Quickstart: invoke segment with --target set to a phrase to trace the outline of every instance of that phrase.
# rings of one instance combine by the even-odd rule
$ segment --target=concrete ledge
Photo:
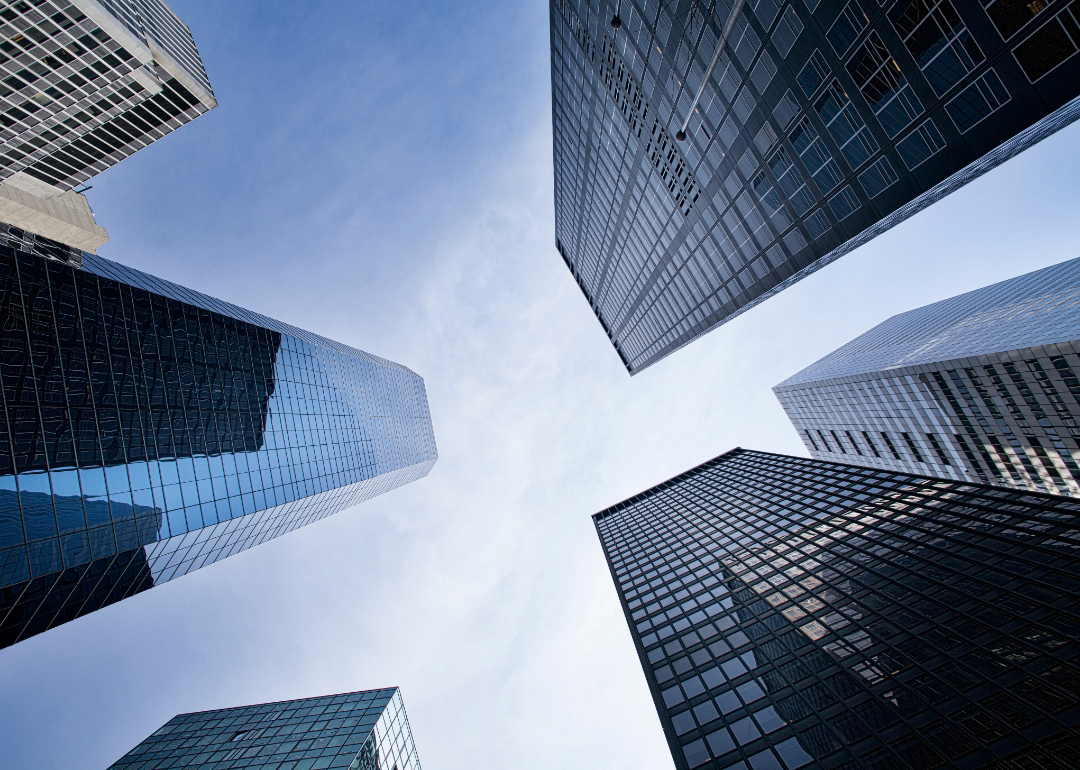
[[[107,232],[96,224],[93,214],[87,201],[83,195],[71,191],[65,192],[23,173],[18,172],[0,183],[0,220],[17,227],[81,250],[96,253],[96,249],[109,240]]]

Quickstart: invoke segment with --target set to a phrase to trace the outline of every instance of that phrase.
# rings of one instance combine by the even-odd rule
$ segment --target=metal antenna
[[[737,20],[747,0],[736,0],[722,31],[716,50],[680,130],[676,134],[676,140],[681,142],[686,140],[687,136],[686,131],[692,115],[699,102],[705,87],[715,68],[722,52],[733,31]]]
[[[619,29],[622,25],[622,21],[620,16],[621,0],[618,0],[615,13],[610,22],[610,26],[615,29]]]

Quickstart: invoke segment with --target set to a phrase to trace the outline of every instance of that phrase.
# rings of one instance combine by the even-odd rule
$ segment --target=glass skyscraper
[[[65,192],[218,105],[190,30],[163,0],[0,0],[0,179],[20,172]]]
[[[924,770],[935,768],[1075,768],[1080,760],[1080,503],[1069,498],[736,449],[593,516],[676,768]]]
[[[550,0],[551,27],[556,245],[631,375],[900,222],[1080,116],[1080,14],[1070,0],[888,0],[748,0],[710,78],[705,77],[731,6],[723,0]],[[685,142],[675,138],[689,115]],[[690,110],[704,81],[700,102]]]
[[[246,768],[265,770],[421,770],[399,688],[384,689],[178,715],[110,767],[110,770],[149,770],[153,768],[173,768],[227,770]]]
[[[1078,258],[892,317],[772,389],[813,457],[903,471],[1080,497],[1080,378],[1080,262]]]
[[[68,260],[68,248],[5,226],[0,235],[0,421],[0,647],[11,644],[428,475],[437,455],[423,379],[407,368],[85,252],[81,269]]]

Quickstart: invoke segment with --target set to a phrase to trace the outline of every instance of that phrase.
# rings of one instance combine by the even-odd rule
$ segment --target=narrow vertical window
[[[926,436],[942,464],[945,465],[951,465],[951,461],[938,440],[936,436],[932,433],[927,433]]]
[[[846,431],[846,434],[852,446],[855,450],[859,456],[863,456],[863,454],[851,432],[852,431]]]
[[[880,432],[882,437],[889,449],[891,453],[896,460],[901,460],[901,457],[893,443],[889,437],[886,432]]]
[[[925,463],[924,459],[921,455],[916,445],[910,435],[904,431],[901,435],[911,451],[916,460],[921,463]]]
[[[1027,439],[1038,458],[1042,466],[1049,475],[1059,480],[1063,480],[1059,471],[1050,459],[1038,438],[1034,436],[1028,436]]]
[[[847,454],[846,450],[843,447],[843,445],[835,430],[829,430],[839,449],[840,453]]]
[[[832,452],[833,451],[826,438],[822,431],[818,430],[817,432],[823,443],[826,448],[826,451]]]
[[[863,430],[862,434],[867,443],[874,455],[876,457],[880,458],[881,456],[876,446],[873,441],[868,432],[864,431]]]

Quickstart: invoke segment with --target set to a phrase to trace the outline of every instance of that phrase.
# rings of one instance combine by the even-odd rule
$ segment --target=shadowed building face
[[[0,381],[4,398],[0,427],[0,644],[7,645],[426,475],[437,457],[422,379],[406,368],[88,254],[82,270],[33,252],[0,247]]]
[[[729,2],[633,0],[551,0],[551,22],[556,245],[631,375],[860,245],[1076,119],[1080,112],[1080,25],[1069,1],[1025,3],[1003,0],[894,0],[881,4],[856,0],[752,0],[746,3],[710,77],[705,77],[731,6]],[[675,139],[688,118],[685,142]]]
[[[947,767],[1072,766],[1079,734],[1075,705],[1080,694],[1080,536],[1080,506],[1072,499],[736,449],[593,516],[677,768],[864,768],[897,770]]]

